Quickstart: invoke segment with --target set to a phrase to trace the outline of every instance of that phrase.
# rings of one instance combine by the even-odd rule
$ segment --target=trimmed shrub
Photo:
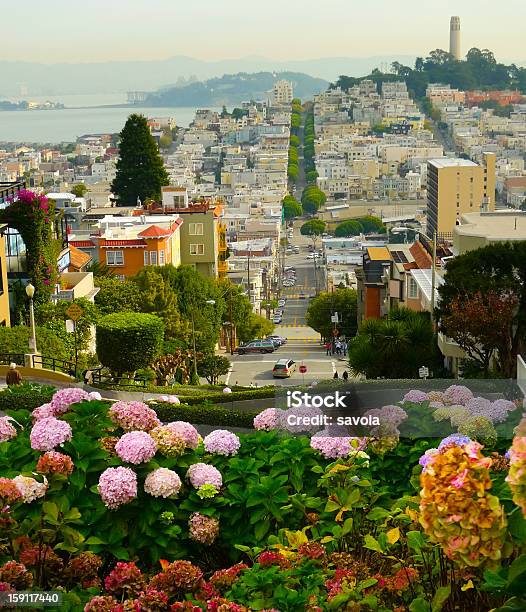
[[[164,333],[164,325],[162,319],[150,314],[123,312],[107,315],[99,320],[96,329],[96,338],[97,354],[102,364],[110,369],[119,376],[126,372],[133,372],[139,369],[147,367],[161,352]]]
[[[20,385],[12,386],[0,391],[0,412],[6,412],[8,415],[14,411],[25,410],[32,411],[36,408],[46,403],[50,402],[53,395],[56,391],[55,387],[48,385],[43,385],[32,383],[23,383]]]
[[[195,425],[202,424],[214,426],[227,426],[249,428],[253,429],[253,420],[259,410],[252,412],[246,412],[233,409],[214,406],[211,402],[200,403],[195,405],[181,404],[173,404],[165,402],[152,402],[148,403],[157,413],[159,419],[164,422],[182,421],[186,421]]]

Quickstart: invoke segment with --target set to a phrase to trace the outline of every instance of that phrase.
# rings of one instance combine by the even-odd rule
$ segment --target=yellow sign
[[[71,320],[76,321],[82,317],[84,310],[77,304],[73,303],[67,308],[66,313]]]

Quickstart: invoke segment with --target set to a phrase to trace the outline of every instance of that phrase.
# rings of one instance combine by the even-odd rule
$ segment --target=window
[[[408,298],[412,299],[416,299],[418,296],[418,288],[417,284],[415,280],[412,276],[409,277],[408,290]]]
[[[119,280],[123,282],[127,279],[126,278],[124,275],[118,275]]]
[[[189,226],[189,235],[203,235],[203,223],[190,223]]]
[[[150,254],[150,265],[157,265],[157,252],[155,251],[151,251]]]
[[[144,266],[147,266],[149,263],[149,259],[148,252],[146,249],[144,252]]]
[[[160,250],[159,253],[159,265],[163,266],[165,263],[165,252],[164,250]]]
[[[190,244],[190,254],[193,255],[203,255],[204,253],[204,244]]]
[[[106,252],[106,262],[108,266],[113,266],[111,265],[117,266],[124,265],[124,260],[123,251],[118,250],[112,251],[110,250]]]

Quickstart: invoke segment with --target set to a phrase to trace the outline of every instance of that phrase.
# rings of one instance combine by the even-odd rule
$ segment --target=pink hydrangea
[[[297,407],[292,407],[286,410],[278,410],[278,425],[280,429],[298,434],[303,433],[314,433],[320,430],[323,422],[323,412],[318,408],[307,406],[301,406]]]
[[[35,478],[18,475],[13,480],[20,492],[25,503],[30,503],[39,498],[44,496],[47,490],[47,481],[43,483],[38,482]]]
[[[465,405],[474,397],[472,392],[468,387],[461,385],[452,385],[444,391],[444,401],[449,404],[456,405]]]
[[[198,432],[194,426],[187,422],[183,421],[175,421],[173,422],[167,423],[165,427],[171,431],[177,434],[180,438],[184,440],[186,447],[194,450],[198,447],[200,438]]]
[[[16,437],[17,436],[17,432],[14,426],[11,424],[12,418],[8,416],[0,417],[0,443],[7,441]]]
[[[72,434],[71,426],[67,422],[59,420],[54,417],[47,417],[39,420],[34,424],[30,434],[31,447],[35,450],[46,451],[54,450],[56,446],[62,445],[65,442],[71,440]]]
[[[186,475],[193,487],[197,489],[207,484],[212,485],[218,489],[220,489],[222,485],[222,477],[220,472],[213,466],[203,463],[197,463],[190,466],[187,471]]]
[[[415,390],[411,390],[405,394],[402,401],[412,403],[421,403],[427,401],[428,397],[427,393],[417,389],[413,389]]]
[[[127,402],[123,401],[119,401],[110,406],[109,415],[113,422],[125,431],[149,431],[157,426],[161,425],[156,413],[154,410],[142,402],[136,401]]]
[[[138,464],[150,461],[155,455],[157,450],[157,446],[153,438],[147,433],[143,431],[133,431],[123,435],[116,444],[115,450],[120,459],[128,463]]]
[[[71,405],[84,401],[90,401],[89,393],[78,387],[68,388],[58,390],[53,396],[51,401],[51,405],[55,411],[55,415],[58,415],[66,413]]]
[[[354,439],[350,437],[337,437],[321,435],[311,436],[310,445],[312,449],[319,451],[326,459],[334,459],[347,457],[353,449],[350,442]]]
[[[278,426],[278,411],[274,408],[269,408],[264,410],[255,417],[253,423],[255,429],[268,431],[276,429]]]
[[[111,509],[116,509],[122,505],[128,503],[137,497],[137,478],[135,473],[132,469],[120,466],[116,468],[108,468],[100,475],[98,486],[99,493],[104,504]]]
[[[89,402],[90,401],[98,401],[102,400],[102,397],[100,393],[98,392],[90,392],[88,395]]]
[[[474,397],[466,402],[465,406],[469,411],[472,416],[484,415],[490,410],[491,406],[491,401],[485,398],[481,397]]]
[[[56,416],[55,411],[51,403],[46,403],[39,407],[38,407],[32,411],[32,418],[36,421],[45,418],[49,417]]]
[[[219,533],[219,521],[215,518],[206,516],[199,513],[193,513],[189,519],[189,531],[191,539],[199,543],[210,546],[216,539]]]
[[[144,487],[145,492],[155,497],[162,497],[164,498],[175,497],[178,493],[181,487],[181,481],[178,475],[175,471],[165,468],[159,468],[149,473],[145,480]]]
[[[228,456],[236,455],[240,447],[240,440],[235,434],[227,430],[214,430],[203,439],[205,450],[209,453],[213,453]]]

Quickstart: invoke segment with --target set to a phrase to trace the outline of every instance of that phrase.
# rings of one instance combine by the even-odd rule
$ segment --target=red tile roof
[[[141,247],[145,248],[146,244],[143,240],[137,239],[131,239],[129,240],[104,240],[100,242],[100,247],[104,248],[105,247]]]
[[[410,252],[414,259],[416,264],[417,268],[422,269],[427,269],[431,268],[432,258],[427,252],[420,242],[416,241],[410,248]]]
[[[138,232],[138,236],[146,238],[160,238],[169,236],[172,232],[172,230],[168,228],[162,228],[156,225],[152,225],[147,228],[139,233]]]
[[[90,240],[69,240],[69,244],[75,247],[80,248],[90,248],[95,246],[93,242]]]

